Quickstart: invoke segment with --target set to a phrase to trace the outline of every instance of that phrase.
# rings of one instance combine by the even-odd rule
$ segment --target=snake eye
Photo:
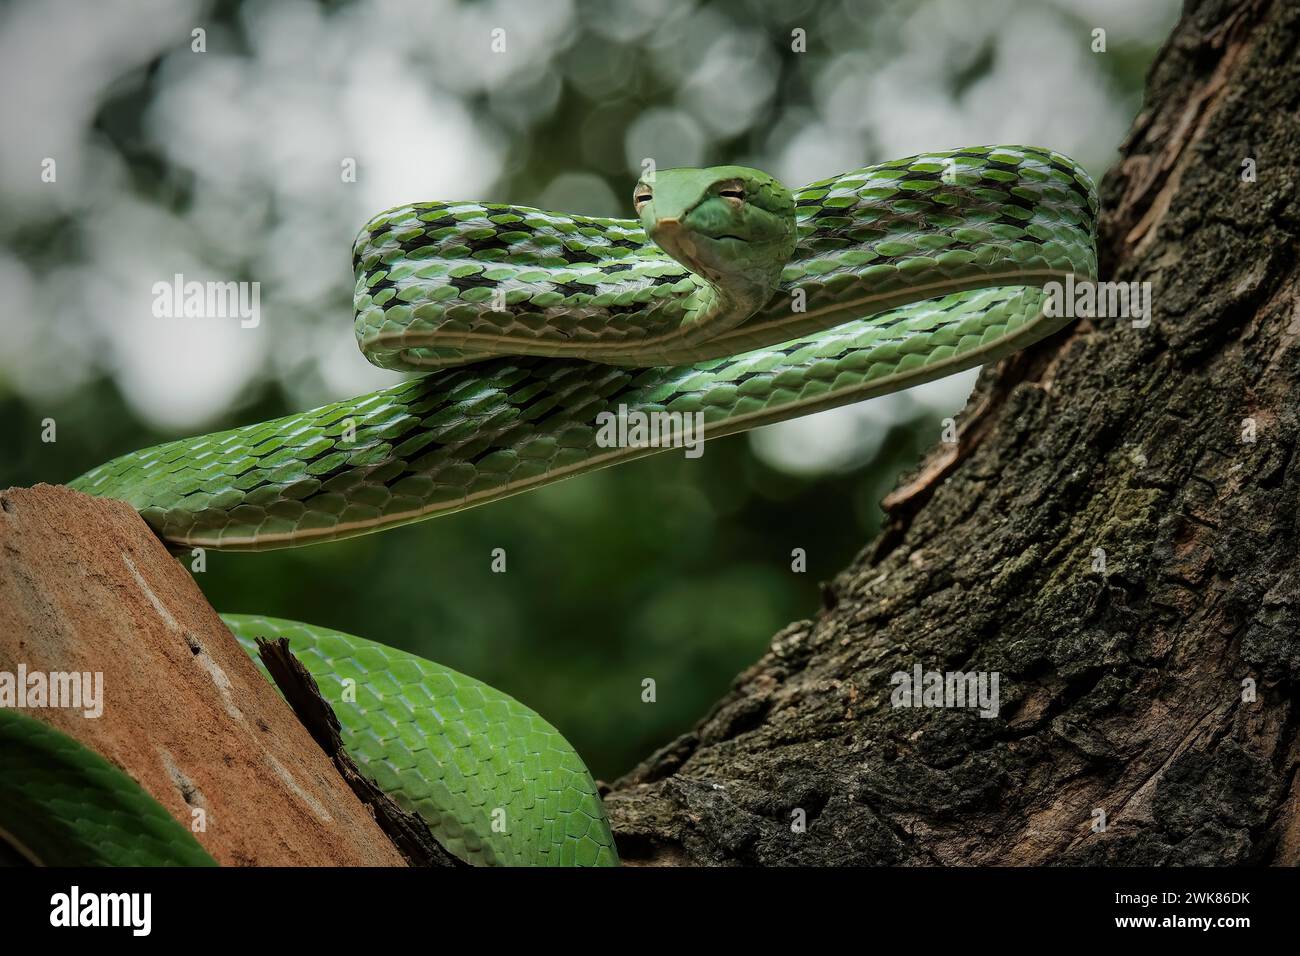
[[[743,187],[736,185],[731,185],[719,189],[717,195],[738,205],[744,201],[745,195]]]
[[[650,201],[652,197],[652,191],[649,186],[639,183],[634,192],[633,201],[635,211],[639,214],[646,203]]]

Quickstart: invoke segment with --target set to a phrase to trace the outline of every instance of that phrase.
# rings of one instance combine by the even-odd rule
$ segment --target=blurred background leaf
[[[5,86],[0,147],[0,486],[65,481],[111,456],[160,441],[252,421],[361,393],[397,380],[363,361],[351,338],[351,239],[375,211],[414,199],[489,199],[588,214],[627,215],[631,189],[647,157],[661,167],[741,162],[767,169],[793,185],[918,151],[997,142],[1048,145],[1102,174],[1138,105],[1144,69],[1176,16],[1176,0],[917,0],[901,3],[620,0],[458,3],[387,0],[255,2],[27,0],[0,10],[0,70]],[[199,582],[217,608],[290,617],[340,628],[420,653],[499,686],[542,712],[569,737],[598,776],[612,778],[689,726],[786,622],[815,613],[819,589],[879,528],[878,501],[964,403],[974,372],[908,392],[709,444],[698,461],[669,453],[469,512],[357,540],[257,555],[211,553]],[[261,282],[262,323],[246,330],[235,320],[154,318],[151,287],[173,277]],[[507,550],[507,573],[490,572],[492,548]],[[641,703],[641,680],[656,679],[657,703]],[[792,549],[806,549],[807,572],[791,571]],[[45,420],[56,423],[57,442],[40,440]],[[1093,52],[1095,29],[1106,30],[1106,52]],[[44,160],[54,159],[55,181],[41,180]],[[490,50],[498,28],[506,49]]]

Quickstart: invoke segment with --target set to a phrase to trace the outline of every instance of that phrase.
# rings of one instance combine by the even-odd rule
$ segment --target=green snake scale
[[[530,709],[493,687],[417,656],[338,631],[279,619],[241,615],[223,615],[223,619],[270,680],[257,652],[255,638],[287,638],[291,651],[309,670],[340,720],[345,749],[376,783],[405,809],[420,814],[441,846],[463,860],[487,865],[604,865],[618,862],[613,841],[596,788],[581,759],[558,731]],[[499,810],[500,828],[490,826],[492,810]],[[437,733],[430,733],[430,715],[437,714]],[[347,681],[353,681],[355,696],[344,693]]]
[[[766,174],[741,167],[661,171],[636,186],[637,220],[593,218],[476,202],[428,202],[394,208],[370,220],[355,241],[355,333],[365,355],[379,366],[427,373],[405,383],[299,414],[126,454],[86,473],[72,487],[129,502],[172,548],[269,549],[343,538],[469,507],[661,450],[656,447],[607,447],[598,439],[601,413],[698,413],[710,439],[898,390],[1005,356],[1055,331],[1069,319],[1043,315],[1046,282],[1095,278],[1097,196],[1089,175],[1070,159],[1044,148],[995,146],[930,153],[866,167],[791,192]],[[573,749],[537,715],[492,688],[423,660],[327,629],[261,618],[225,619],[246,647],[255,636],[286,636],[340,712],[348,750],[387,792],[422,815],[450,851],[475,863],[615,863],[616,853],[594,784]],[[354,705],[341,701],[337,690],[349,676],[362,688]],[[513,822],[504,834],[491,829],[493,808]]]
[[[216,864],[195,838],[127,774],[71,737],[34,718],[17,711],[0,708],[0,839],[27,861],[68,866],[128,866],[164,863],[209,867]]]

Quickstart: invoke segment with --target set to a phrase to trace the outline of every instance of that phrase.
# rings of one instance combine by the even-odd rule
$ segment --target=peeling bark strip
[[[650,863],[923,864],[1300,864],[1300,535],[1297,527],[1300,370],[1300,7],[1286,0],[1192,1],[1149,76],[1147,103],[1103,188],[1102,276],[1112,280],[1153,282],[1153,317],[1145,330],[1112,321],[1086,321],[983,374],[957,447],[937,450],[893,501],[888,529],[834,584],[835,607],[786,629],[695,729],[619,780],[607,799],[623,859]],[[994,720],[965,709],[891,708],[890,677],[919,663],[927,670],[1001,673],[1001,709]],[[1255,160],[1256,182],[1242,181],[1247,158]]]
[[[379,825],[413,866],[460,866],[464,864],[445,850],[436,840],[421,817],[402,808],[363,774],[343,747],[340,722],[311,674],[292,653],[286,638],[271,640],[256,638],[260,657],[303,725],[334,764],[340,774],[364,805],[368,807]]]
[[[102,716],[88,719],[82,709],[45,707],[25,712],[78,739],[126,771],[188,829],[197,818],[204,826],[193,835],[222,865],[402,865],[403,859],[313,740],[230,634],[189,575],[128,505],[45,485],[0,492],[0,671],[103,673]]]

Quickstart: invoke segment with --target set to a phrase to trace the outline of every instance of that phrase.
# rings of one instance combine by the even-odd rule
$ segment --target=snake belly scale
[[[602,447],[596,438],[601,412],[699,413],[710,439],[902,389],[1003,357],[1059,329],[1069,318],[1044,314],[1047,282],[1095,278],[1097,195],[1088,173],[1062,154],[1032,147],[994,146],[929,153],[859,169],[791,191],[762,172],[741,167],[662,171],[636,185],[637,220],[591,218],[483,202],[428,202],[394,208],[370,220],[355,241],[355,334],[365,357],[382,367],[426,373],[402,384],[302,413],[129,453],[85,473],[71,487],[127,501],[174,548],[261,550],[345,538],[473,506],[656,452],[654,447]],[[324,688],[349,675],[369,686],[370,704],[340,709],[351,752],[384,789],[421,814],[451,851],[475,863],[613,863],[618,859],[594,784],[576,754],[548,723],[504,694],[429,662],[320,627],[233,615],[227,622],[246,647],[254,636],[286,636]],[[424,690],[396,717],[386,709],[397,673]],[[519,824],[502,835],[491,828],[494,807]]]

